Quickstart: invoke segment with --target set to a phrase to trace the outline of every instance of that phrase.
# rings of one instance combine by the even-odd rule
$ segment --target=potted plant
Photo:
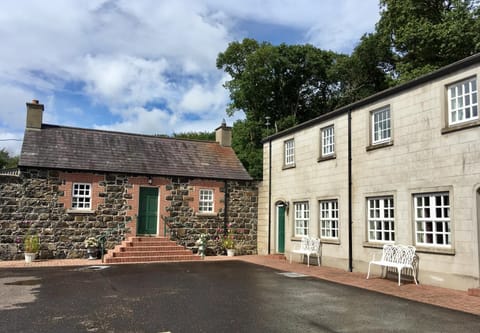
[[[198,253],[204,260],[205,255],[207,240],[207,235],[202,233],[199,238],[196,242],[196,244],[198,247]]]
[[[87,250],[87,254],[89,255],[88,259],[91,260],[97,259],[98,245],[98,241],[96,237],[89,237],[85,239],[84,243]]]
[[[234,256],[235,254],[235,241],[233,233],[231,229],[228,229],[228,231],[226,237],[224,238],[222,243],[224,247],[227,251],[227,256]]]
[[[25,262],[28,263],[32,262],[35,258],[38,251],[39,251],[40,243],[39,236],[37,235],[31,235],[27,234],[24,240]]]

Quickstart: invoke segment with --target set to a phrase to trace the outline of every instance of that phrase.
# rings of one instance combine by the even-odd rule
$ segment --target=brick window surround
[[[63,196],[59,196],[58,201],[70,212],[94,211],[98,208],[99,204],[104,202],[104,199],[99,196],[99,194],[102,190],[99,185],[100,182],[104,181],[104,176],[102,175],[90,173],[63,173],[63,172],[58,175],[61,182],[61,184],[58,189],[63,192]],[[90,208],[84,208],[80,207],[78,208],[74,207],[73,196],[74,198],[74,184],[90,184]]]

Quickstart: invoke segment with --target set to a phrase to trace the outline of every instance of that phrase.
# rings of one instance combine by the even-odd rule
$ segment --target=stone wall
[[[167,209],[169,216],[163,216],[171,235],[178,243],[190,248],[196,248],[195,242],[202,233],[209,235],[207,254],[222,254],[224,250],[221,245],[221,241],[228,231],[232,233],[236,243],[236,249],[241,254],[256,254],[258,193],[256,182],[227,181],[219,191],[224,194],[222,200],[223,205],[218,211],[212,214],[198,214],[192,206],[193,199],[192,195],[193,189],[190,178],[174,178],[167,188],[168,193],[166,200],[171,203]],[[226,205],[227,215],[225,209],[225,188],[228,188]]]
[[[85,256],[84,241],[87,237],[105,235],[107,240],[106,247],[112,247],[123,239],[130,217],[126,216],[127,207],[123,192],[127,177],[108,174],[100,184],[103,190],[99,195],[106,200],[92,213],[70,213],[57,199],[65,194],[59,190],[60,181],[57,171],[39,170],[24,170],[20,177],[0,176],[0,259],[21,259],[23,255],[23,240],[27,234],[39,234],[41,244],[39,254],[41,258],[80,258]]]
[[[105,235],[107,240],[106,247],[111,248],[120,243],[129,233],[132,220],[137,213],[132,211],[132,206],[128,204],[132,199],[128,175],[114,174],[99,174],[103,180],[98,183],[100,203],[93,211],[85,213],[73,212],[63,204],[62,178],[59,172],[52,170],[23,170],[20,176],[0,176],[0,260],[23,259],[23,238],[29,234],[39,234],[41,243],[40,258],[79,258],[87,256],[84,241],[87,237]],[[257,230],[257,209],[258,203],[256,182],[221,182],[225,185],[219,190],[223,195],[221,207],[213,214],[199,214],[193,207],[193,180],[185,178],[172,178],[166,188],[165,198],[167,203],[165,216],[160,215],[167,225],[171,237],[181,244],[189,248],[195,248],[195,242],[203,232],[209,235],[209,254],[219,254],[223,251],[219,240],[228,228],[233,234],[239,251],[245,254],[256,254]],[[229,212],[225,215],[225,189],[228,189],[226,206]]]

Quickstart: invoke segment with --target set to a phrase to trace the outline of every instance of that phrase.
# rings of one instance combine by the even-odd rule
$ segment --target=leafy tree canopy
[[[392,63],[395,67],[399,82],[404,82],[461,59],[480,51],[480,22],[479,18],[480,8],[477,1],[473,0],[380,0],[381,17],[376,26],[376,34],[387,40],[395,56]]]
[[[16,168],[18,164],[19,157],[17,156],[10,156],[10,154],[3,147],[0,151],[0,169]]]
[[[173,137],[176,138],[190,139],[194,140],[211,141],[215,141],[215,132],[210,132],[206,131],[200,132],[196,132],[190,131],[192,132],[174,133],[173,132]]]

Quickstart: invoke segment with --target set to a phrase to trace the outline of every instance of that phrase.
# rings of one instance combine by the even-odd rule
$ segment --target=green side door
[[[157,232],[158,210],[158,188],[141,187],[140,189],[139,208],[137,226],[137,234],[144,235],[151,234],[155,235]]]
[[[278,253],[284,253],[285,251],[285,208],[283,205],[279,205],[278,207],[277,205],[277,220],[278,230],[277,249]]]

